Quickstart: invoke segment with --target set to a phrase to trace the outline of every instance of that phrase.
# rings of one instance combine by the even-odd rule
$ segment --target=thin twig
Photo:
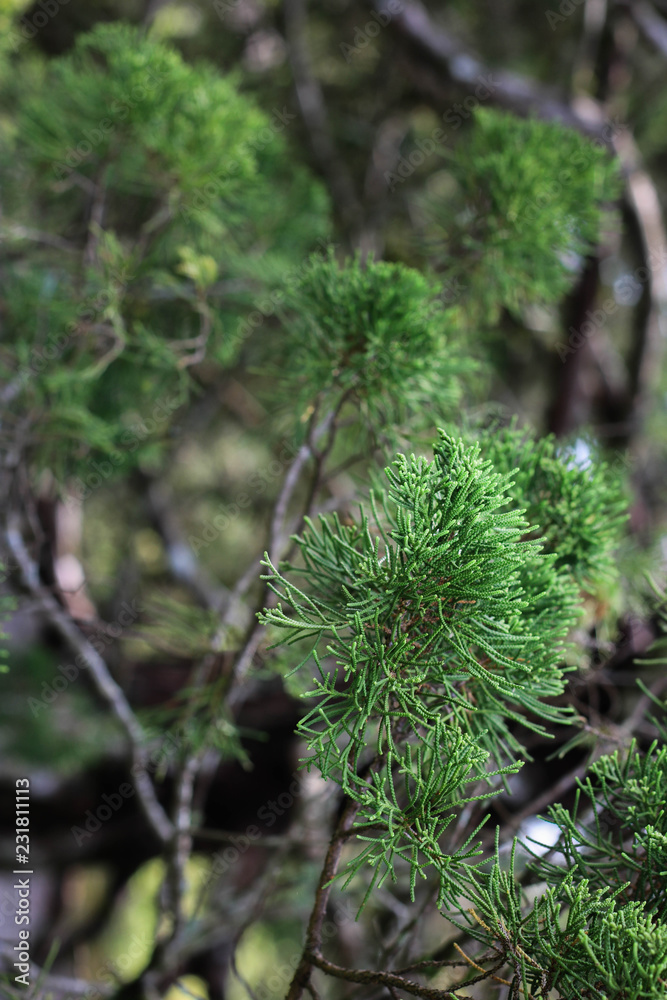
[[[8,237],[20,240],[26,240],[51,247],[69,253],[79,253],[81,249],[77,245],[59,236],[36,230],[17,224],[12,224],[6,228],[0,236],[0,240]]]
[[[312,149],[319,167],[328,183],[332,198],[345,229],[355,233],[360,230],[363,212],[355,191],[353,180],[345,162],[339,155],[331,133],[326,106],[321,86],[311,69],[305,38],[306,26],[306,0],[284,0],[284,15],[289,57],[298,101],[303,121],[307,129]]]
[[[289,505],[306,462],[315,455],[319,466],[330,449],[330,442],[324,452],[316,453],[315,445],[322,435],[332,430],[342,404],[341,400],[338,406],[327,415],[308,437],[297,453],[289,469],[275,506],[267,547],[274,565],[281,556],[286,536],[290,536],[299,531],[303,523],[304,513],[300,514],[295,524],[287,532],[283,527]],[[239,602],[258,577],[262,567],[262,558],[258,557],[250,565],[237,582],[231,592],[225,613],[221,621],[220,634],[224,634],[227,627],[236,615]],[[265,603],[268,591],[264,588],[257,610],[261,610]],[[312,505],[310,494],[304,511],[307,516]],[[319,481],[320,473],[319,467],[316,473],[316,480]],[[244,672],[249,664],[245,661],[242,666]],[[316,414],[315,410],[311,416],[311,425]]]
[[[186,889],[185,871],[192,849],[192,807],[196,780],[202,761],[205,750],[200,750],[186,756],[182,764],[177,782],[174,816],[175,835],[173,839],[168,876],[171,888],[171,907],[173,918],[172,931],[170,937],[172,943],[179,935],[183,926],[183,900]]]
[[[335,439],[335,421],[348,394],[344,394],[338,403],[315,428],[314,423],[317,410],[311,415],[310,428],[306,441],[301,447],[288,471],[276,504],[268,542],[268,549],[271,560],[275,565],[279,559],[285,543],[283,525],[289,504],[297,487],[304,466],[311,457],[316,456],[316,468],[315,479],[305,506],[305,514],[300,515],[297,530],[301,527],[304,517],[308,512],[321,475],[321,469]],[[233,707],[240,698],[238,686],[248,672],[266,629],[264,625],[255,620],[248,631],[244,644],[235,662],[230,686],[234,685],[236,689],[230,691],[228,702]],[[264,586],[256,611],[261,611],[274,598]],[[327,433],[328,439],[322,451],[317,452],[317,441]]]
[[[271,849],[289,846],[303,846],[303,836],[295,834],[291,835],[264,835],[254,842],[253,846]],[[191,827],[190,832],[193,838],[233,844],[238,840],[239,834],[229,831],[196,827]],[[322,840],[322,846],[326,845],[326,841]]]
[[[433,903],[438,887],[434,884],[424,893],[424,897],[416,912],[412,914],[397,927],[392,939],[382,945],[376,964],[385,967],[390,963],[395,964],[399,954],[409,948],[418,929],[423,926],[424,914],[429,905]],[[409,971],[403,969],[398,972]]]
[[[229,592],[227,588],[213,585],[186,541],[171,505],[171,497],[168,488],[162,483],[141,472],[140,477],[153,525],[163,540],[172,575],[180,582],[186,585],[202,606],[215,612]]]
[[[103,231],[103,225],[106,203],[106,183],[101,179],[94,183],[94,190],[91,196],[91,205],[87,239],[83,255],[84,266],[90,267],[95,263],[100,236]],[[105,170],[101,170],[99,177],[103,177]]]
[[[329,431],[337,414],[337,410],[331,410],[319,426],[315,427],[317,412],[316,406],[310,418],[309,428],[306,440],[299,449],[288,471],[276,503],[272,520],[268,545],[268,550],[271,561],[275,564],[279,557],[284,523],[288,507],[300,478],[304,466],[314,454],[316,443],[320,437]]]
[[[646,416],[647,408],[660,376],[661,361],[664,350],[664,334],[667,317],[667,240],[659,195],[652,180],[643,168],[639,151],[627,128],[614,137],[613,145],[625,173],[627,203],[634,216],[641,235],[644,262],[649,273],[649,308],[642,327],[641,334],[633,348],[630,364],[630,382],[632,425],[634,442]]]
[[[204,359],[212,328],[212,314],[207,302],[202,297],[197,305],[200,316],[200,333],[195,337],[169,343],[170,348],[177,350],[183,349],[192,351],[192,353],[181,356],[176,364],[178,368],[190,367],[200,362]]]
[[[315,899],[306,934],[306,941],[300,962],[296,970],[288,992],[286,1000],[300,1000],[304,990],[309,983],[314,963],[313,956],[319,953],[321,946],[322,930],[332,886],[331,883],[337,872],[347,832],[351,829],[360,807],[354,800],[349,799],[342,813],[339,821],[332,835],[323,866],[315,895]]]
[[[308,956],[311,964],[332,976],[350,982],[366,984],[374,984],[390,986],[425,1000],[461,1000],[460,994],[447,990],[435,989],[422,985],[391,972],[357,969],[347,969],[325,959],[320,954],[312,952]],[[291,1000],[289,993],[287,1000]]]
[[[239,944],[244,934],[260,916],[272,891],[276,888],[279,874],[283,870],[286,856],[292,845],[284,844],[281,849],[273,858],[270,867],[254,901],[249,908],[248,914],[238,927],[233,936],[231,944],[230,964],[235,974],[244,985],[254,1000],[258,1000],[245,980],[239,972],[236,963],[236,953]]]
[[[144,733],[121,688],[112,677],[104,660],[76,626],[54,597],[41,584],[37,566],[26,549],[20,530],[17,515],[9,515],[6,531],[6,540],[20,570],[23,584],[56,630],[88,668],[97,690],[109,707],[124,731],[131,751],[133,775],[140,805],[152,829],[163,843],[169,842],[174,835],[174,828],[158,799],[147,769],[147,753],[143,746]]]
[[[166,959],[167,947],[173,952],[173,943],[181,932],[183,922],[182,905],[185,889],[185,868],[192,849],[193,838],[192,829],[192,818],[196,781],[208,749],[204,740],[199,748],[185,754],[177,774],[173,824],[175,831],[172,843],[165,882],[166,894],[173,919],[171,933],[158,952],[158,964]],[[217,655],[211,652],[199,662],[194,674],[191,687],[194,692],[201,690],[208,683],[217,663]],[[185,734],[196,710],[197,698],[191,695],[185,714],[181,721],[182,729]]]

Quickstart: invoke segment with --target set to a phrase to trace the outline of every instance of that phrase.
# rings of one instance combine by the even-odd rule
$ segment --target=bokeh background
[[[521,421],[558,436],[580,464],[602,455],[623,479],[630,515],[615,584],[588,596],[570,697],[590,731],[565,759],[540,746],[510,798],[498,800],[495,816],[510,831],[560,794],[566,802],[594,741],[625,723],[636,705],[636,677],[659,683],[662,667],[641,661],[658,635],[655,592],[664,586],[666,561],[667,391],[663,361],[667,299],[667,245],[662,218],[667,189],[667,4],[603,0],[360,3],[347,0],[148,2],[142,0],[1,0],[0,361],[4,506],[28,528],[41,580],[105,660],[143,725],[160,800],[169,803],[180,742],[207,714],[206,700],[190,692],[195,666],[215,650],[210,677],[224,677],[262,591],[257,561],[267,547],[274,507],[311,415],[305,396],[280,391],[270,365],[289,365],[280,308],[270,296],[306,272],[311,254],[371,255],[425,270],[438,281],[443,305],[463,311],[479,333],[463,347],[486,368],[466,389],[466,422]],[[84,995],[84,981],[127,982],[149,961],[164,870],[159,845],[129,792],[127,741],[70,647],[29,592],[6,544],[2,598],[22,596],[6,609],[7,672],[0,677],[0,861],[12,864],[14,779],[31,776],[33,958]],[[196,804],[199,831],[188,866],[188,907],[198,939],[167,999],[242,997],[281,997],[287,988],[280,966],[298,951],[334,802],[315,776],[298,770],[299,681],[284,679],[291,662],[255,647],[252,684],[239,704],[219,713]],[[461,170],[480,108],[561,123],[591,141],[618,170],[616,195],[605,200],[602,226],[585,254],[560,253],[563,289],[551,294],[561,271],[522,284],[526,260],[502,258],[493,306],[485,298],[495,271],[474,269],[457,205],[479,193]],[[81,36],[100,23],[134,25],[181,56],[166,93],[138,77],[111,84],[102,66],[98,83],[58,69]],[[94,164],[98,142],[113,150],[126,100],[136,126],[156,135],[185,91],[194,133],[163,131],[172,174],[156,160],[128,161],[105,202]],[[384,443],[362,441],[352,420],[319,484],[318,509],[349,517]],[[86,323],[110,323],[117,337],[76,360],[79,377],[73,386],[56,344],[47,382],[26,399],[16,365],[42,377],[38,358],[83,303],[91,307]],[[340,953],[374,962],[404,902],[380,891],[371,920],[356,925],[353,905],[338,897],[334,936]],[[145,267],[132,287],[131,320],[146,333],[137,350],[95,382],[97,368],[123,337],[114,324],[114,298],[132,267]],[[550,197],[577,202],[579,165],[564,171],[545,151]],[[12,877],[0,878],[0,937],[14,944]],[[180,337],[181,363],[168,375],[159,329]],[[181,212],[182,227],[155,250],[165,208]],[[214,919],[199,917],[204,892],[223,874]],[[518,130],[501,150],[509,176],[523,140]],[[423,920],[424,942],[439,940],[441,916]],[[198,354],[208,323],[215,348]],[[303,504],[313,484],[304,480],[294,495]],[[63,290],[62,269],[71,260],[72,285]],[[111,107],[108,133],[96,108]],[[121,439],[123,460],[108,458]]]

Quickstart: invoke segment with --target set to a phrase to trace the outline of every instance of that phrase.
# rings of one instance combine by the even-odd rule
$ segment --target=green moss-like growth
[[[429,200],[428,213],[432,220],[427,226],[429,247],[448,275],[460,278],[468,300],[479,316],[493,317],[500,306],[515,311],[529,303],[554,303],[568,291],[576,276],[582,259],[599,240],[605,205],[618,194],[618,167],[603,147],[558,124],[520,119],[513,115],[488,109],[477,109],[472,129],[460,138],[449,168],[458,184],[453,201]]]

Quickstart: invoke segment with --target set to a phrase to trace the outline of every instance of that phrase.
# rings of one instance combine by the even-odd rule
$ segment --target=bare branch
[[[170,842],[174,832],[172,825],[158,799],[147,769],[148,757],[143,745],[145,735],[121,688],[112,677],[104,660],[73,622],[54,597],[42,587],[37,566],[26,549],[19,527],[17,515],[9,515],[6,533],[6,540],[20,570],[23,583],[51,624],[86,665],[98,691],[123,729],[130,747],[133,767],[132,772],[140,805],[151,827],[163,843]]]
[[[326,914],[326,910],[331,890],[331,883],[337,872],[347,834],[353,824],[359,809],[359,804],[349,798],[332,836],[323,866],[315,896],[315,900],[308,925],[304,950],[289,989],[286,1000],[300,1000],[310,980],[313,966],[317,964],[314,956],[320,953],[323,926]]]
[[[80,248],[73,243],[57,235],[39,231],[31,228],[16,224],[13,224],[6,227],[4,231],[0,236],[0,239],[8,237],[19,240],[25,240],[48,246],[69,253],[80,253]]]
[[[215,586],[198,561],[183,535],[171,504],[171,496],[168,487],[140,471],[141,480],[146,487],[145,495],[153,525],[163,540],[170,568],[174,578],[185,585],[203,607],[213,611],[217,611],[229,593],[227,589],[221,585]]]
[[[284,12],[289,55],[297,97],[303,120],[308,132],[312,149],[319,167],[327,181],[332,197],[345,228],[354,233],[359,229],[362,212],[347,165],[339,156],[330,129],[327,110],[320,84],[312,72],[306,46],[306,0],[285,0]]]
[[[523,116],[536,115],[545,120],[558,121],[590,136],[608,141],[603,133],[602,115],[591,118],[580,113],[556,94],[526,77],[502,70],[491,69],[466,50],[454,36],[441,26],[435,24],[422,4],[413,0],[402,5],[400,13],[392,14],[390,0],[377,0],[373,5],[378,12],[390,19],[393,30],[439,70],[444,70],[453,82],[467,88],[478,86],[482,77],[491,79],[493,101]]]
[[[461,995],[451,991],[431,988],[417,983],[391,972],[357,969],[347,969],[326,960],[320,954],[310,953],[309,958],[313,965],[332,976],[350,982],[365,984],[379,984],[399,989],[411,995],[429,1000],[462,1000]],[[291,1000],[291,994],[288,994],[288,1000]],[[484,979],[489,977],[485,974]]]
[[[628,5],[630,15],[644,36],[663,56],[667,57],[667,21],[659,15],[651,4],[642,0],[636,1]]]
[[[643,423],[649,401],[660,375],[660,364],[664,349],[664,325],[667,314],[667,242],[660,201],[655,185],[642,166],[639,151],[628,130],[624,130],[614,137],[613,144],[623,168],[626,179],[626,198],[640,231],[645,265],[649,272],[649,308],[633,351],[630,366],[630,390],[632,395],[633,433],[634,438]]]

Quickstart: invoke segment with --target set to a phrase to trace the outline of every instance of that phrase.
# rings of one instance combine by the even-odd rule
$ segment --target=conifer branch
[[[314,957],[319,955],[322,942],[322,929],[326,916],[327,906],[332,886],[332,880],[336,876],[345,840],[351,830],[358,811],[358,804],[352,800],[347,800],[331,839],[317,886],[314,903],[307,927],[304,949],[287,994],[286,1000],[300,1000],[304,990],[308,987],[313,966],[316,962]]]
[[[462,1000],[462,995],[456,992],[432,988],[424,986],[395,973],[379,971],[358,969],[347,969],[329,961],[319,954],[314,952],[309,954],[309,959],[313,965],[330,975],[348,982],[369,985],[381,985],[404,991],[410,995],[428,1000]],[[299,995],[295,993],[294,998],[288,994],[287,1000],[298,1000]],[[484,980],[490,977],[491,973],[483,975]]]
[[[18,410],[3,420],[8,472],[22,459],[20,486],[91,495],[92,519],[116,510],[109,480],[187,452],[165,448],[192,380],[201,374],[215,402],[238,362],[259,361],[261,404],[231,407],[248,437],[247,459],[271,452],[279,432],[299,442],[293,461],[267,462],[258,481],[202,533],[227,555],[236,551],[228,525],[245,505],[256,524],[271,497],[266,558],[240,574],[223,609],[195,561],[178,570],[180,534],[163,495],[152,512],[177,576],[212,613],[164,599],[168,623],[146,626],[142,635],[188,635],[188,649],[206,650],[183,688],[156,709],[181,735],[168,811],[147,776],[143,729],[100,653],[50,591],[13,518],[6,535],[27,592],[84,665],[130,746],[145,834],[157,833],[166,870],[159,906],[159,934],[146,968],[117,991],[117,1000],[157,999],[208,950],[225,954],[208,981],[212,997],[230,965],[251,994],[261,992],[235,955],[241,937],[291,884],[298,842],[325,855],[289,1000],[318,999],[317,979],[324,973],[350,994],[455,998],[501,989],[512,1000],[545,1000],[550,994],[587,1000],[659,1000],[667,977],[667,757],[664,722],[643,713],[664,711],[662,678],[633,703],[618,691],[606,716],[565,683],[576,663],[595,692],[597,664],[613,649],[613,628],[638,570],[622,547],[628,501],[621,469],[608,467],[595,440],[566,442],[509,426],[488,430],[467,405],[482,399],[498,341],[509,328],[555,332],[563,302],[608,230],[609,207],[622,196],[618,160],[626,169],[626,201],[638,221],[651,301],[650,321],[626,352],[627,381],[597,352],[608,390],[603,401],[580,395],[613,432],[638,429],[656,378],[656,320],[667,299],[660,272],[667,250],[655,192],[626,136],[610,138],[602,100],[567,100],[526,78],[499,69],[452,150],[440,128],[422,143],[429,116],[378,107],[376,139],[364,193],[372,214],[361,220],[355,184],[336,144],[322,85],[308,58],[307,0],[283,5],[288,52],[305,132],[347,232],[367,240],[385,190],[411,178],[403,192],[415,226],[424,270],[369,258],[308,257],[316,231],[329,232],[324,192],[301,173],[280,133],[293,117],[284,107],[270,118],[213,66],[192,66],[156,36],[124,25],[103,25],[77,39],[75,50],[26,75],[11,147],[25,158],[25,190],[13,165],[1,168],[24,216],[8,222],[12,250],[4,256],[2,372],[10,378],[0,397]],[[242,703],[263,686],[250,675],[262,648],[281,648],[270,664],[305,705],[296,733],[317,776],[307,783],[302,826],[287,826],[298,790],[262,789],[267,828],[282,816],[286,834],[264,837],[211,830],[219,818],[206,780],[221,760],[262,763],[249,733],[265,725],[264,707]],[[441,96],[460,86],[474,105],[485,66],[416,1],[377,4],[367,27],[357,26],[350,73],[364,74],[393,34],[422,85]],[[383,949],[372,959],[324,956],[335,880],[359,905],[378,907]],[[551,738],[557,752],[592,743],[591,758],[552,782],[540,760],[541,794],[513,816],[498,794],[514,792],[514,775]],[[208,892],[220,868],[212,867],[191,920],[186,902],[188,859],[199,840],[225,843],[216,860],[246,856],[218,894]],[[598,67],[600,95],[609,82],[606,13],[583,42],[574,89]],[[542,853],[509,837],[522,819],[548,806],[556,844]],[[374,487],[359,494],[359,516],[342,509],[339,473],[355,460]],[[339,818],[310,838],[318,782],[333,782]],[[431,907],[458,929],[429,951],[418,939]],[[393,257],[415,256],[400,224],[386,233]],[[602,270],[589,265],[580,312],[594,306]],[[64,834],[54,850],[61,867],[82,854]],[[48,505],[30,522],[47,544],[53,535]],[[215,14],[241,22],[236,3],[215,2]],[[295,280],[283,271],[286,254],[303,263]],[[621,421],[602,411],[608,402],[629,406]],[[600,668],[610,689],[618,657]],[[261,328],[269,315],[283,350]],[[421,985],[439,974],[450,988]],[[112,101],[126,116],[105,119]],[[77,697],[59,703],[76,717]],[[39,253],[15,240],[36,237]],[[546,358],[554,341],[532,345]],[[384,454],[385,480],[373,465]],[[573,808],[554,801],[571,792]],[[657,742],[631,743],[633,732]],[[224,824],[245,828],[235,813]],[[430,447],[433,425],[444,429]]]

